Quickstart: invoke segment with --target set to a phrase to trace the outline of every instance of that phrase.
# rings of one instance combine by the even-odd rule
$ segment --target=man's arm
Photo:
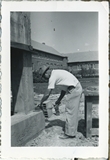
[[[52,91],[52,89],[47,89],[44,95],[43,96],[42,100],[41,98],[40,106],[42,106],[43,102],[47,100],[49,97]]]
[[[66,91],[62,90],[58,99],[55,104],[60,104],[61,100],[62,100],[66,93]]]

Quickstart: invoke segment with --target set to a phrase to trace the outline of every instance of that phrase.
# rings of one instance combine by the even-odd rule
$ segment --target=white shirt
[[[69,72],[65,70],[63,70],[57,69],[59,70],[55,69],[57,70],[52,70],[50,78],[49,77],[48,89],[54,89],[56,85],[58,85],[62,86],[63,90],[66,90],[68,86],[74,86],[75,87],[79,81],[78,80],[74,75]]]

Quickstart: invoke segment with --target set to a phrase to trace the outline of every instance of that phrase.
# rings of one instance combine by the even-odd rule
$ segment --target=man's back
[[[56,69],[57,70],[52,70],[51,75],[49,79],[49,83],[48,88],[55,88],[55,85],[60,85],[63,86],[61,85],[66,86],[76,86],[79,81],[78,80],[74,75],[67,71],[66,70]]]

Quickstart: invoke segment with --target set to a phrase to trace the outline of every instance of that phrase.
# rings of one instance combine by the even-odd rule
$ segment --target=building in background
[[[42,43],[36,42],[32,40],[31,42],[32,48],[33,46],[32,55],[33,71],[37,71],[39,68],[41,66],[45,64],[45,65],[49,65],[52,69],[67,69],[67,63],[68,61],[67,56],[66,56],[63,54],[61,54],[53,48],[49,46],[48,46],[44,43],[40,44]]]
[[[53,48],[49,46],[48,46],[44,43],[39,43],[32,40],[31,42],[32,48],[33,46],[32,53],[32,59],[33,73],[35,73],[33,79],[35,80],[33,81],[39,82],[39,76],[40,75],[36,74],[40,67],[41,66],[45,64],[45,65],[49,65],[52,69],[65,69],[72,73],[73,74],[77,77],[98,77],[99,73],[98,72],[99,65],[98,58],[98,51],[79,52],[66,54],[62,54],[57,51]],[[45,79],[41,80],[43,82],[44,80]]]
[[[32,56],[32,61],[33,77],[33,81],[36,82],[45,82],[47,81],[43,78],[41,78],[38,72],[39,68],[43,65],[48,65],[50,68],[55,69],[63,69],[67,70],[68,69],[67,62],[68,64],[68,60],[66,56],[62,54],[61,54],[53,48],[49,46],[48,46],[44,43],[40,44],[42,43],[36,42],[32,40],[31,42],[32,48],[32,52],[31,50]]]
[[[90,51],[86,52],[81,52],[66,54],[67,57],[68,55],[68,70],[72,73],[77,77],[91,77],[95,76],[95,77],[99,75],[98,71],[99,67],[98,56],[98,51]]]

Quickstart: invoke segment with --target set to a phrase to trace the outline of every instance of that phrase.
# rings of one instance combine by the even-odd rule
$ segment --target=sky
[[[58,51],[60,53],[72,53],[76,52],[93,51],[98,51],[98,13],[96,12],[32,12],[31,15],[31,39],[41,43],[45,43],[47,45],[52,47]]]

